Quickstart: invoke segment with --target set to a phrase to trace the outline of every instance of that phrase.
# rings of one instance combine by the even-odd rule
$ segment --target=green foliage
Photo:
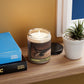
[[[84,37],[84,27],[83,26],[84,22],[82,20],[82,22],[78,20],[78,24],[74,23],[75,25],[76,26],[71,26],[71,28],[67,29],[66,34],[71,38],[75,40],[82,40]]]

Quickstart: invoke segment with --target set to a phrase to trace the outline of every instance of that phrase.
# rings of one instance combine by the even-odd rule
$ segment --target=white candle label
[[[51,54],[51,41],[44,43],[33,43],[28,41],[28,50],[29,48],[28,55],[29,53],[28,58],[30,62],[31,60],[31,62],[40,64],[41,63],[45,63],[49,61]]]

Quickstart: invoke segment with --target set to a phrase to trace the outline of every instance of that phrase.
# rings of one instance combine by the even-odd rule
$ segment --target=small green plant
[[[84,26],[83,28],[84,21],[79,21],[78,19],[78,24],[75,23],[74,22],[75,26],[71,26],[71,28],[67,29],[66,34],[71,38],[75,40],[82,40],[84,37]]]

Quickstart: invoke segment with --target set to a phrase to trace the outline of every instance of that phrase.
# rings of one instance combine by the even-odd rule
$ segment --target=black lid
[[[57,43],[52,43],[51,46],[51,55],[57,55],[61,53],[62,53],[63,49],[63,46],[61,44]]]

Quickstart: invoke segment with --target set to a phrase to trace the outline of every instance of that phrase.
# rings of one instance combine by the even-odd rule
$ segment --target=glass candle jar
[[[28,43],[28,60],[33,63],[40,64],[46,63],[50,60],[51,52],[51,35],[49,31],[45,29],[39,28],[36,28],[29,30],[27,37]]]

